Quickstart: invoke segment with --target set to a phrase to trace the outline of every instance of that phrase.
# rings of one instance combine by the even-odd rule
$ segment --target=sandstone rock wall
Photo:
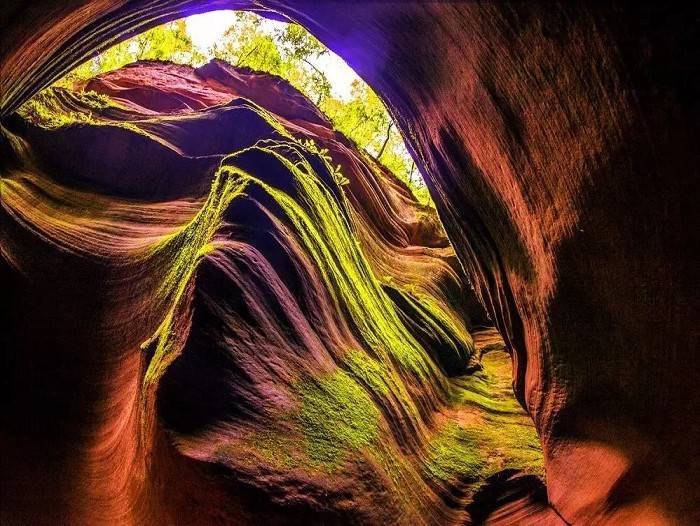
[[[448,235],[481,300],[503,334],[516,362],[515,392],[536,423],[545,452],[548,494],[553,505],[568,522],[692,522],[698,511],[698,369],[696,257],[697,135],[697,10],[692,6],[530,2],[514,5],[503,3],[322,3],[310,2],[264,2],[264,6],[297,20],[348,61],[387,101],[420,165]],[[105,4],[97,1],[65,3],[35,2],[30,7],[14,2],[6,10],[2,46],[3,111],[6,115],[93,50],[135,29],[203,9],[238,6],[235,2]]]

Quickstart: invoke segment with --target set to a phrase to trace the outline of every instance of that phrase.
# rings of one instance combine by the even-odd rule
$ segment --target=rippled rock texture
[[[472,518],[466,507],[485,479],[509,469],[523,473],[529,486],[541,489],[533,505],[515,503],[527,515],[543,515],[542,457],[533,424],[515,400],[510,387],[510,361],[497,334],[481,331],[485,344],[477,348],[467,328],[470,317],[483,318],[455,256],[433,208],[420,205],[405,186],[337,133],[312,104],[284,81],[214,61],[199,69],[158,62],[138,63],[96,78],[73,90],[48,89],[27,103],[10,119],[3,139],[11,160],[3,172],[3,244],[13,312],[5,328],[17,353],[9,362],[13,403],[9,432],[22,454],[7,460],[8,522],[39,521],[154,523],[358,523],[369,524],[462,523]],[[51,440],[51,459],[41,459],[45,440]],[[31,413],[38,428],[21,416]],[[58,472],[39,474],[47,465]]]
[[[387,101],[418,161],[458,259],[515,359],[515,393],[535,423],[544,451],[549,505],[568,523],[694,524],[698,522],[699,427],[697,277],[698,105],[697,7],[688,5],[575,2],[387,2],[216,1],[43,2],[9,2],[0,45],[3,128],[20,125],[11,114],[37,92],[98,49],[135,31],[200,10],[227,7],[253,8],[298,21],[349,62]],[[164,446],[169,443],[143,414],[158,412],[156,392],[196,400],[177,368],[189,346],[204,350],[218,326],[196,332],[158,331],[144,352],[151,357],[144,387],[126,371],[117,341],[139,345],[155,333],[141,328],[165,320],[175,327],[197,327],[196,311],[214,310],[229,275],[243,275],[243,267],[211,262],[228,250],[212,242],[238,202],[253,202],[250,215],[263,208],[272,225],[284,224],[309,259],[299,223],[283,221],[300,206],[316,229],[321,224],[298,198],[288,210],[259,183],[269,180],[249,169],[283,150],[283,158],[308,155],[272,145],[231,158],[208,194],[192,174],[205,167],[210,150],[195,149],[199,116],[191,121],[192,144],[177,144],[178,126],[147,129],[148,120],[114,131],[122,151],[142,150],[144,163],[125,153],[106,160],[85,147],[79,153],[96,167],[121,162],[134,177],[111,178],[99,172],[67,174],[63,152],[88,138],[71,130],[3,132],[3,173],[29,171],[35,191],[19,190],[30,182],[3,182],[3,297],[11,316],[5,318],[10,377],[8,422],[34,422],[8,450],[13,461],[37,472],[17,475],[29,487],[59,474],[71,483],[42,490],[70,518],[111,505],[110,515],[160,516],[174,501],[191,513],[223,501],[220,486],[201,483],[203,460],[182,454],[193,446],[180,437],[176,453]],[[375,434],[352,434],[356,445],[410,429],[406,457],[434,429],[441,382],[426,382],[394,357],[390,361],[418,412]],[[142,459],[119,441],[129,425],[149,430],[141,441],[159,446],[149,461],[164,466],[154,480],[132,467],[133,478],[105,467],[99,456]],[[154,263],[162,274],[146,272],[130,256],[119,274],[108,261],[124,248],[120,235],[139,261],[169,261],[183,246],[196,246],[174,234],[203,210],[210,210],[186,229],[202,252],[179,255],[176,268]],[[46,209],[72,178],[113,197],[89,207],[80,196],[71,198],[80,215],[98,214],[99,232],[69,206]],[[93,391],[113,382],[133,382],[112,401],[89,390],[56,390],[55,378],[75,386],[103,360],[114,363],[112,372],[90,380]],[[153,486],[154,501],[134,497],[112,483],[114,495],[89,496],[95,482],[115,474]],[[292,397],[250,385],[231,404],[243,408],[239,421],[260,420],[260,409],[239,404],[252,391],[264,407],[284,407]],[[367,233],[354,226],[367,264],[379,281],[389,258],[370,253]],[[541,490],[508,491],[523,476],[505,473],[488,477],[513,496],[536,500]],[[163,177],[138,179],[156,159],[153,142],[163,148],[161,167],[178,175],[176,186]],[[138,404],[112,426],[84,428],[73,424],[88,406],[96,423]],[[50,460],[63,458],[61,433],[85,437],[73,464]],[[117,197],[133,197],[141,190],[150,202],[136,217],[152,216],[145,227]],[[198,422],[177,422],[164,414],[163,423],[183,436],[196,434]],[[79,242],[99,246],[85,263],[63,248]],[[392,499],[371,476],[353,477],[367,482],[368,500]],[[382,429],[389,410],[410,413],[396,400],[382,407],[372,397]],[[355,189],[347,195],[347,217],[359,216],[375,199],[353,204]],[[15,158],[51,165],[52,179],[38,176]],[[402,485],[420,496],[408,508],[429,510],[420,482]],[[381,297],[401,306],[400,286],[389,282]],[[476,496],[484,510],[500,501],[487,487]],[[313,395],[295,378],[287,379],[297,401]],[[442,288],[430,294],[449,312],[457,312]],[[98,122],[117,118],[113,108],[91,108]],[[317,178],[329,188],[330,174],[309,161]],[[426,376],[436,367],[447,373],[447,363],[431,356]],[[412,329],[405,309],[396,314],[407,332]],[[202,305],[197,310],[169,312],[173,305]],[[266,259],[273,252],[243,239]],[[143,355],[133,351],[132,368],[139,371]],[[31,421],[17,413],[41,408]],[[315,333],[325,326],[304,316]],[[9,194],[25,215],[11,212]],[[249,480],[273,482],[276,472]],[[189,158],[192,169],[184,169],[176,156]],[[257,493],[236,492],[260,504]],[[60,222],[42,220],[46,213],[63,218]],[[199,420],[214,418],[209,406]],[[305,283],[328,283],[322,275]],[[321,301],[311,303],[329,317]],[[31,150],[41,142],[41,158]],[[342,319],[355,320],[346,307]],[[32,491],[16,491],[30,501]]]

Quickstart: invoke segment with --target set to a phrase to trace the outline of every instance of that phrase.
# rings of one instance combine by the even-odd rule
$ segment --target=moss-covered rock
[[[352,452],[359,453],[370,446],[379,436],[380,413],[366,392],[352,377],[339,369],[322,377],[308,380],[297,385],[296,390],[300,398],[300,410],[297,417],[306,441],[306,451],[310,459],[329,468],[335,468]]]

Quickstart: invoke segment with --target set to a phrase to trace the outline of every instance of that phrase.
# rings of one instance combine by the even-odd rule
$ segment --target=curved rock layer
[[[664,4],[634,5],[624,2],[459,2],[344,3],[268,0],[255,3],[217,0],[106,2],[98,0],[61,3],[40,0],[32,3],[12,2],[4,10],[7,30],[1,34],[2,115],[11,115],[25,100],[95,51],[137,30],[192,13],[223,7],[267,9],[270,16],[287,17],[304,25],[359,72],[387,102],[415,155],[455,250],[489,315],[495,320],[515,359],[515,392],[534,420],[542,442],[547,468],[547,493],[553,507],[570,523],[692,523],[700,521],[698,486],[700,429],[696,413],[700,404],[697,318],[697,261],[691,248],[697,245],[698,156],[696,152],[698,72],[696,7]]]
[[[237,524],[241,523],[464,524],[489,507],[468,508],[482,484],[509,501],[520,516],[560,522],[548,507],[542,483],[543,461],[532,422],[516,402],[510,387],[510,361],[497,334],[480,331],[477,348],[467,328],[471,291],[433,208],[419,205],[408,188],[337,133],[312,104],[283,80],[214,61],[199,69],[158,62],[136,63],[71,89],[50,88],[29,101],[7,121],[2,140],[8,159],[2,173],[2,222],[3,270],[12,286],[6,302],[11,315],[2,329],[10,336],[8,442],[3,523]],[[513,498],[499,477],[527,481],[526,497]],[[53,445],[50,459],[38,458],[47,438]],[[37,477],[43,479],[37,488],[26,485]]]

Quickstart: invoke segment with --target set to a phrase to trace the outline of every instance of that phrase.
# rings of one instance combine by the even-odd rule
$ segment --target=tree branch
[[[393,126],[393,122],[390,122],[388,127],[387,130],[385,139],[381,147],[377,156],[377,160],[380,160],[384,152],[390,138],[390,133]]]

